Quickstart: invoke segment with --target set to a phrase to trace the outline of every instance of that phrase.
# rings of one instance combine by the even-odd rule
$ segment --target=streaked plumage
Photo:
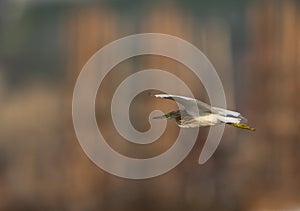
[[[154,117],[154,119],[163,119],[161,118],[174,119],[179,127],[185,128],[189,128],[205,126],[211,126],[223,123],[231,125],[237,127],[254,131],[255,129],[247,125],[247,119],[242,116],[239,112],[229,110],[215,107],[211,107],[211,106],[199,100],[187,97],[175,95],[163,94],[156,94],[152,95],[158,98],[162,98],[172,100],[177,102],[181,104],[185,109],[181,110],[173,111],[162,116]]]

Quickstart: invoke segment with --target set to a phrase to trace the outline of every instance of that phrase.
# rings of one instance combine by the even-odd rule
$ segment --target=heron
[[[172,119],[176,122],[179,127],[184,128],[189,128],[209,126],[217,125],[224,123],[236,127],[253,131],[255,131],[255,129],[246,124],[248,120],[238,112],[225,109],[221,108],[214,107],[201,101],[196,99],[183,96],[166,94],[149,94],[157,98],[161,98],[175,101],[180,104],[184,107],[184,109],[172,111],[161,116],[152,117],[155,119]]]

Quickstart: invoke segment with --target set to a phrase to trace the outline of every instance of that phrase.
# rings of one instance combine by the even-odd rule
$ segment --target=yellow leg
[[[253,128],[245,124],[233,123],[228,123],[228,124],[233,126],[236,127],[244,129],[249,129],[247,130],[255,131],[255,128]]]

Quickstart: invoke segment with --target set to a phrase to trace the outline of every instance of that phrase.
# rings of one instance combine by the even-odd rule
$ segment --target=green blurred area
[[[1,46],[0,53],[2,66],[14,71],[6,71],[6,74],[9,79],[17,83],[25,81],[32,77],[50,78],[54,80],[64,75],[65,66],[65,39],[67,39],[63,31],[63,26],[62,22],[69,12],[73,10],[80,10],[81,7],[93,6],[101,8],[104,5],[112,8],[134,26],[135,29],[122,32],[127,35],[139,32],[138,25],[142,24],[143,15],[156,5],[169,3],[162,1],[153,1],[149,2],[145,1],[130,0],[128,1],[87,1],[87,3],[79,1],[70,2],[58,1],[5,1],[2,3],[1,38],[0,42]],[[171,4],[175,4],[198,21],[204,21],[210,17],[226,18],[224,19],[232,24],[230,29],[234,32],[233,36],[237,38],[232,40],[238,45],[234,45],[234,49],[238,50],[244,47],[244,35],[245,31],[239,29],[244,28],[244,12],[247,1],[221,1],[217,0],[211,1],[171,1]]]

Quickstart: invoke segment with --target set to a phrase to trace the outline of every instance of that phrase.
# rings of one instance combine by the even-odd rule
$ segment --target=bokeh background
[[[277,210],[300,210],[300,139],[299,97],[300,87],[300,2],[295,0],[246,1],[222,0],[149,1],[127,0],[78,1],[22,0],[0,0],[0,210]],[[98,168],[87,158],[76,139],[72,123],[71,108],[72,91],[77,77],[83,66],[96,51],[109,42],[128,35],[143,32],[157,32],[175,35],[192,43],[206,54],[217,70],[225,88],[228,108],[240,111],[258,131],[254,132],[227,127],[221,143],[212,158],[203,165],[196,164],[209,129],[201,127],[196,145],[186,159],[172,171],[156,178],[138,181],[119,178],[111,175]],[[179,131],[174,122],[169,122],[165,134],[156,142],[148,146],[136,146],[125,141],[115,130],[111,120],[110,111],[111,98],[117,85],[131,74],[143,69],[158,68],[175,74],[187,83],[197,98],[207,101],[207,95],[202,85],[186,67],[175,61],[160,56],[143,56],[129,59],[116,66],[105,79],[98,92],[96,111],[99,127],[112,147],[123,154],[134,157],[150,157],[162,153],[172,145]],[[142,92],[132,103],[130,115],[134,126],[143,132],[149,128],[148,116],[152,109],[160,109],[166,112],[177,107],[173,103],[150,98]]]

